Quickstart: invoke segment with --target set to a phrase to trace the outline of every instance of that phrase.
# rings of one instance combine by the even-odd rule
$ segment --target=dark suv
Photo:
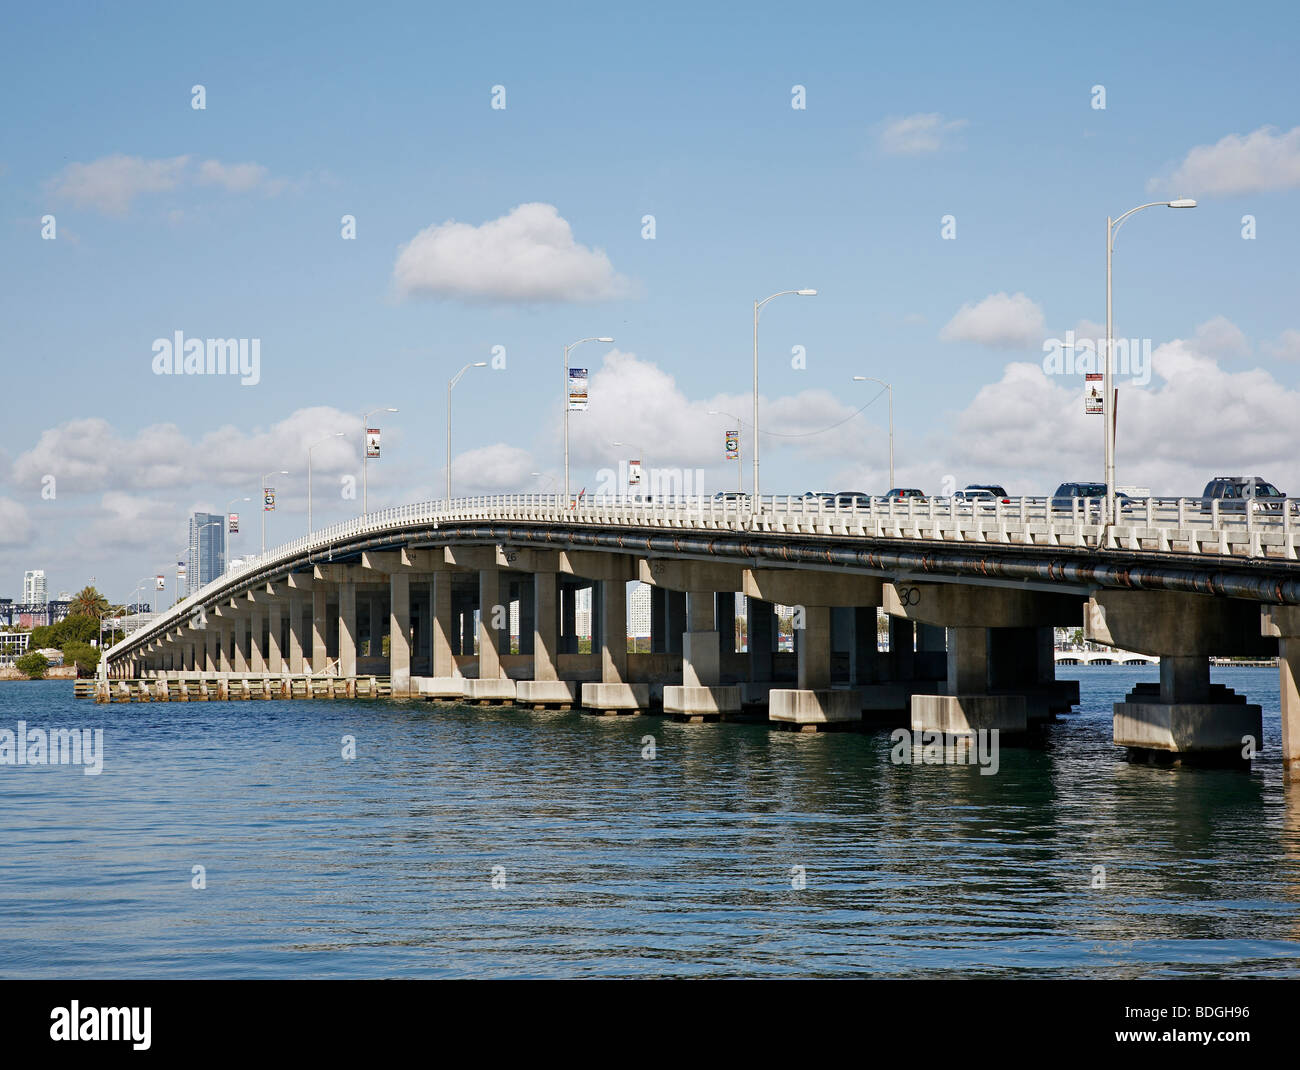
[[[914,488],[891,488],[885,495],[885,499],[924,499],[925,495],[920,489]]]
[[[1060,485],[1050,500],[1051,510],[1059,512],[1073,512],[1075,499],[1081,500],[1081,508],[1089,508],[1096,509],[1105,500],[1107,487],[1104,483],[1069,482]],[[1129,511],[1131,507],[1129,496],[1117,491],[1116,496],[1117,508],[1122,511]]]
[[[1207,483],[1202,496],[1202,511],[1209,514],[1212,510],[1212,503],[1216,498],[1219,502],[1219,513],[1244,513],[1248,510],[1257,513],[1281,513],[1285,507],[1286,495],[1260,477],[1231,476],[1216,478]]]

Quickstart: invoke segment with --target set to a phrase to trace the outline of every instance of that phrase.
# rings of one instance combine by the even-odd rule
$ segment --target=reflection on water
[[[891,765],[888,732],[807,736],[750,725],[680,725],[659,719],[367,702],[261,702],[91,706],[73,701],[65,684],[0,684],[0,724],[105,727],[105,773],[91,778],[72,768],[1,768],[0,967],[7,976],[350,976],[819,975],[1300,976],[1300,786],[1282,777],[1276,672],[1266,669],[1215,669],[1215,677],[1265,707],[1265,750],[1251,772],[1128,765],[1110,741],[1110,704],[1154,670],[1117,666],[1061,668],[1082,681],[1083,711],[1050,727],[1037,747],[1002,750],[998,775],[982,776],[976,766]],[[356,736],[358,760],[341,760],[343,735]],[[191,888],[193,866],[205,866],[207,888]],[[655,736],[655,759],[642,758],[644,736]]]

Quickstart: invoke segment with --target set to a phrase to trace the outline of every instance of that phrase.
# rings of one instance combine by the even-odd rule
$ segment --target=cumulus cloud
[[[570,225],[551,204],[529,203],[518,206],[505,215],[477,226],[452,220],[426,228],[400,248],[392,274],[400,296],[426,296],[497,301],[544,302],[590,302],[626,296],[630,291],[629,281],[616,272],[604,251],[577,244]]]
[[[1196,327],[1195,333],[1198,350],[1205,355],[1220,359],[1244,357],[1250,353],[1250,346],[1244,333],[1234,324],[1223,315],[1218,315]]]
[[[1206,196],[1244,194],[1300,188],[1300,125],[1283,134],[1275,127],[1266,125],[1246,135],[1227,135],[1214,144],[1194,147],[1169,177],[1151,179],[1147,188],[1153,192]]]
[[[187,185],[220,186],[230,192],[248,192],[259,188],[272,193],[282,188],[284,183],[270,179],[265,168],[255,163],[226,164],[215,160],[208,160],[196,165],[189,155],[168,158],[148,159],[119,153],[99,158],[88,163],[73,162],[48,182],[48,190],[54,197],[66,200],[78,207],[89,207],[111,216],[125,216],[137,196],[171,191]]]
[[[1295,493],[1300,486],[1300,462],[1294,451],[1294,413],[1300,402],[1300,392],[1286,388],[1263,369],[1226,372],[1206,349],[1203,336],[1164,342],[1152,352],[1153,378],[1148,388],[1136,388],[1120,376],[1117,445],[1117,483],[1150,488],[1157,495],[1198,495],[1210,477],[1223,472],[1258,474]],[[1049,493],[1060,481],[1098,478],[1102,462],[1100,417],[1085,414],[1081,376],[1046,376],[1040,364],[1008,363],[1000,380],[984,387],[929,448],[942,468],[955,474],[957,482],[999,480],[1014,493]],[[1205,434],[1208,418],[1213,417],[1214,434]]]
[[[72,420],[43,432],[33,447],[17,457],[11,469],[13,485],[39,488],[44,475],[54,475],[58,493],[158,490],[211,482],[223,485],[255,486],[258,478],[279,461],[291,473],[305,468],[307,446],[331,436],[312,452],[313,469],[321,474],[355,469],[360,445],[356,416],[328,407],[302,408],[268,429],[249,432],[227,425],[192,440],[173,424],[151,426],[128,438],[120,435],[107,420],[98,417]],[[346,432],[343,438],[331,437],[337,430]]]
[[[0,545],[24,545],[31,540],[34,529],[26,507],[17,501],[7,497],[0,497]]]
[[[453,492],[456,496],[523,492],[535,482],[531,474],[536,469],[531,452],[505,443],[498,443],[489,446],[468,450],[456,456],[454,464],[454,483]]]
[[[937,152],[951,144],[952,134],[968,125],[967,119],[945,120],[940,113],[920,113],[913,115],[888,119],[881,126],[879,132],[879,144],[882,151],[891,155],[916,155]]]
[[[1264,351],[1272,358],[1284,361],[1300,361],[1300,330],[1290,328],[1283,331],[1276,340],[1264,342],[1263,347]]]
[[[965,303],[941,331],[939,337],[946,341],[972,341],[989,347],[1014,349],[1039,347],[1044,339],[1044,315],[1041,307],[1021,292],[1011,295],[1001,291],[975,303]]]

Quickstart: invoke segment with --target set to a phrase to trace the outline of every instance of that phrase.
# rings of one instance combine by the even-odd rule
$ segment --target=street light
[[[722,410],[708,410],[708,415],[725,415],[736,421],[738,437],[737,444],[739,448],[739,434],[743,420],[735,414]],[[743,472],[741,451],[738,447],[736,460],[738,473],[738,492],[743,494]]]
[[[644,456],[640,446],[629,442],[615,440],[610,443],[615,447],[621,447],[633,450],[637,453],[636,459],[640,462],[643,470],[645,469]],[[629,475],[630,473],[630,462],[629,464]]]
[[[266,481],[271,475],[289,475],[289,472],[285,470],[280,470],[266,473],[262,476],[261,487],[261,492],[263,499],[262,517],[261,526],[261,552],[264,556],[266,552],[266,516],[267,508],[265,497],[267,488]]]
[[[1113,335],[1112,312],[1112,257],[1115,238],[1122,223],[1131,215],[1146,208],[1161,206],[1172,208],[1196,208],[1197,202],[1193,199],[1186,198],[1167,201],[1152,202],[1135,207],[1114,220],[1107,217],[1106,283],[1106,343],[1103,373],[1103,402],[1106,503],[1108,521],[1113,522],[1116,501],[1114,468],[1116,400],[1112,392]]]
[[[569,410],[568,369],[569,351],[586,342],[595,341],[606,343],[614,343],[613,337],[586,337],[565,346],[564,350],[562,370],[563,378],[563,402],[564,474],[564,506],[568,507],[570,500],[569,463]]]
[[[853,375],[854,381],[870,381],[878,383],[887,389],[889,396],[889,481],[891,491],[896,486],[894,476],[894,430],[892,385],[874,377]]]
[[[784,295],[815,296],[818,292],[814,289],[801,289],[777,292],[762,300],[755,300],[753,312],[753,423],[754,431],[752,447],[753,459],[753,491],[752,504],[753,510],[757,512],[760,492],[759,469],[759,404],[758,381],[758,323],[761,310],[769,301]]]
[[[309,446],[307,450],[308,464],[308,505],[307,532],[310,537],[312,530],[312,461],[311,456],[312,450],[334,438],[343,437],[345,432],[340,431],[324,438]]]
[[[369,416],[381,411],[392,413],[399,412],[397,408],[388,408],[380,407],[363,414],[362,419],[363,492],[363,519],[367,515],[368,505],[367,466],[368,452],[368,444],[367,440]]]
[[[446,451],[445,498],[449,503],[452,492],[452,390],[466,372],[472,368],[485,367],[488,362],[480,361],[467,364],[449,380],[447,391],[447,423],[446,430],[447,440]]]

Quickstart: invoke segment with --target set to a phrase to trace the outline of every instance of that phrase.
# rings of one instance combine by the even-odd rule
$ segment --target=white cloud
[[[1229,135],[1214,144],[1194,147],[1168,178],[1151,178],[1147,189],[1182,195],[1228,195],[1275,191],[1300,187],[1300,125],[1285,133],[1266,125],[1246,135]]]
[[[1117,483],[1149,487],[1157,495],[1198,495],[1210,477],[1223,473],[1259,474],[1291,492],[1300,492],[1300,460],[1294,452],[1294,413],[1300,404],[1300,392],[1286,388],[1261,368],[1228,373],[1195,339],[1175,339],[1157,346],[1152,354],[1153,378],[1148,388],[1137,388],[1118,378]],[[969,481],[1001,481],[1014,494],[1050,493],[1060,481],[1099,478],[1102,461],[1100,417],[1085,414],[1080,376],[1046,376],[1039,364],[1011,363],[1004,368],[1002,379],[981,389],[973,400],[931,444],[931,455],[938,459],[937,470],[953,472],[960,486]],[[1213,434],[1206,434],[1207,421],[1213,421]]]
[[[190,156],[186,155],[163,159],[148,159],[119,153],[103,157],[88,163],[74,162],[49,181],[48,187],[52,195],[69,201],[78,207],[89,207],[111,216],[125,216],[136,197],[146,194],[168,192],[187,185],[220,186],[230,192],[247,192],[260,188],[267,192],[278,192],[285,183],[269,179],[266,168],[254,163],[225,164],[215,160],[207,160],[195,167]]]
[[[0,496],[0,545],[24,545],[31,540],[34,529],[26,507],[13,499]]]
[[[506,215],[478,226],[452,221],[428,227],[400,248],[393,272],[394,282],[401,296],[420,295],[496,301],[549,302],[589,302],[626,296],[631,288],[627,280],[616,272],[605,253],[576,243],[570,225],[551,204],[529,203],[517,206]]]
[[[227,486],[254,486],[267,469],[279,465],[298,475],[306,468],[306,447],[341,430],[346,437],[327,441],[312,452],[313,469],[320,474],[357,469],[360,433],[356,416],[326,406],[298,410],[268,429],[249,432],[227,425],[192,440],[171,424],[149,426],[130,439],[122,436],[103,418],[75,419],[43,432],[33,447],[14,460],[10,477],[15,485],[38,488],[46,474],[55,476],[57,492],[105,492],[119,490],[158,490],[211,482]]]
[[[113,154],[88,163],[73,162],[51,181],[51,191],[54,196],[68,200],[78,207],[92,207],[108,215],[121,216],[127,213],[134,198],[140,194],[164,192],[175,189],[181,182],[191,157],[185,156],[152,160],[120,154]]]
[[[1243,332],[1223,315],[1217,315],[1210,320],[1197,326],[1195,334],[1198,350],[1205,355],[1219,359],[1246,357],[1250,351],[1250,346]]]
[[[456,456],[453,471],[454,480],[453,493],[457,496],[484,494],[521,493],[530,490],[536,481],[530,474],[537,469],[531,453],[527,450],[504,443],[468,450]],[[444,492],[440,488],[438,497]]]
[[[936,152],[948,146],[951,141],[950,135],[969,124],[965,119],[945,120],[940,113],[920,113],[909,116],[887,119],[879,131],[879,144],[882,151],[891,155],[914,155]]]
[[[1300,330],[1289,328],[1281,333],[1277,339],[1263,343],[1263,350],[1274,359],[1285,361],[1300,361]]]
[[[1000,292],[990,295],[977,303],[965,303],[939,333],[939,337],[946,341],[969,341],[996,348],[1036,348],[1042,344],[1045,334],[1043,309],[1021,292],[1011,295]]]

